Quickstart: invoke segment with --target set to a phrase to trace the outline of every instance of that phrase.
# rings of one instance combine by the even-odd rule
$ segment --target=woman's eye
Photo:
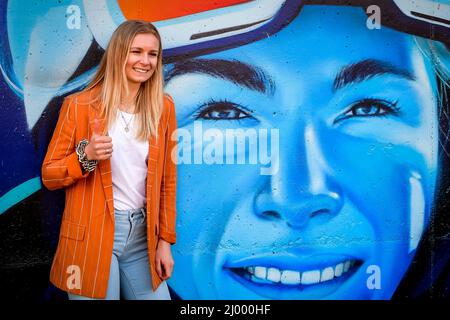
[[[398,102],[390,102],[385,100],[373,99],[365,99],[354,104],[343,114],[338,117],[334,122],[335,123],[341,120],[354,117],[379,117],[386,116],[391,114],[396,116],[399,112],[399,108],[396,106]]]
[[[247,112],[242,110],[243,107],[228,101],[212,101],[205,104],[195,116],[196,119],[217,120],[238,120],[250,117],[252,116]]]

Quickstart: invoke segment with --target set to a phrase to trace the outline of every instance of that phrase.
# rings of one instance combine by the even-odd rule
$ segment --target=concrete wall
[[[300,1],[225,1],[208,3],[179,1],[9,1],[1,2],[1,24],[0,171],[0,280],[5,298],[64,299],[65,295],[48,284],[48,273],[56,246],[64,203],[64,190],[50,192],[41,184],[40,169],[64,96],[81,89],[89,82],[115,28],[126,19],[143,19],[155,22],[163,38],[166,90],[175,100],[179,130],[177,213],[177,244],[172,247],[176,268],[169,283],[173,297],[186,299],[380,299],[448,296],[448,185],[448,95],[449,53],[443,43],[420,38],[431,33],[428,25],[410,21],[389,6],[356,7],[306,4],[302,9]],[[436,25],[435,34],[446,29]],[[449,19],[447,8],[441,18]]]

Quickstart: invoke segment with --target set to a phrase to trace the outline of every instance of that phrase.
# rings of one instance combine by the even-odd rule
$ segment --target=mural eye
[[[399,108],[396,106],[398,101],[392,102],[386,100],[374,99],[365,99],[352,105],[346,112],[335,119],[334,123],[348,118],[357,117],[380,117],[390,115],[397,115],[399,112]]]
[[[195,116],[195,119],[216,120],[238,120],[251,117],[248,111],[244,111],[243,107],[231,102],[227,101],[210,101],[202,106]]]
[[[362,106],[355,108],[354,108],[351,110],[353,115],[358,116],[367,116],[381,114],[384,112],[380,106],[375,104],[370,105]]]

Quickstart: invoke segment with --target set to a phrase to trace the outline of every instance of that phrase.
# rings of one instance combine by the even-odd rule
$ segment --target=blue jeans
[[[113,252],[110,269],[110,273],[105,300],[120,300],[121,295],[125,300],[171,300],[167,284],[164,280],[155,292],[152,291],[147,246],[146,211],[142,207],[141,209],[123,210],[115,210],[115,228]],[[68,293],[70,300],[101,300],[73,294]]]

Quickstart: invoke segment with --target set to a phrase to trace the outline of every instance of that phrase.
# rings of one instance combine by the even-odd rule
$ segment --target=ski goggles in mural
[[[160,32],[163,40],[165,50],[164,55],[166,61],[181,56],[185,57],[217,51],[241,45],[261,39],[275,33],[284,27],[294,18],[298,15],[304,5],[341,5],[359,7],[370,16],[366,9],[374,5],[380,7],[380,24],[404,32],[444,42],[450,41],[450,0],[437,1],[421,0],[380,0],[254,0],[191,1],[181,0],[171,0],[170,5],[164,0],[126,0],[104,1],[84,1],[85,10],[89,25],[97,42],[105,48],[111,33],[121,22],[131,19],[141,19],[153,22]],[[99,20],[99,14],[108,16]]]

